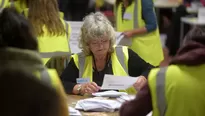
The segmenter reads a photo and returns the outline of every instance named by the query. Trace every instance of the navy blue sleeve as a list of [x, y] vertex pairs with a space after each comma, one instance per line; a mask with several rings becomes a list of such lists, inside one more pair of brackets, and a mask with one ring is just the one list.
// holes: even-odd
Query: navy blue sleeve
[[147, 31], [149, 32], [153, 31], [157, 29], [157, 25], [156, 14], [155, 16], [153, 1], [151, 0], [141, 0], [142, 2], [142, 16], [145, 22]]
[[79, 71], [75, 64], [74, 59], [73, 61], [73, 57], [61, 75], [61, 80], [66, 93], [68, 94], [72, 94], [73, 89], [74, 87], [77, 83], [76, 84], [76, 79], [79, 78]]

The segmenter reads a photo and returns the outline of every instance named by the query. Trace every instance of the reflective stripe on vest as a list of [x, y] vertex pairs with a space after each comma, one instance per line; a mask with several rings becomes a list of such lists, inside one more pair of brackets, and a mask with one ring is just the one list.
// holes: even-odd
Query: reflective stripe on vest
[[51, 80], [48, 72], [45, 68], [41, 73], [41, 78], [42, 82], [46, 83], [47, 85], [52, 86]]
[[5, 1], [6, 0], [2, 0], [0, 5], [0, 9], [4, 9], [3, 8]]
[[[118, 60], [123, 68], [128, 75], [128, 68], [127, 70], [126, 65], [124, 61], [124, 57], [123, 48], [119, 46], [117, 47], [115, 47], [116, 53]], [[79, 78], [82, 78], [83, 76], [83, 74], [85, 70], [84, 71], [85, 59], [85, 55], [83, 53], [79, 53], [78, 56], [79, 61], [78, 59], [79, 63], [78, 61], [79, 69]]]
[[165, 94], [165, 82], [167, 67], [163, 67], [162, 69], [161, 67], [157, 75], [156, 85], [157, 87], [156, 86], [157, 98], [157, 105], [159, 110], [159, 114], [161, 114], [158, 116], [165, 116], [167, 106]]
[[[138, 18], [138, 0], [133, 1], [135, 2], [135, 3], [134, 7], [135, 5], [134, 9], [134, 13], [133, 11], [134, 15], [133, 14], [134, 18], [133, 21], [134, 19], [134, 25], [133, 23], [134, 26], [132, 27], [136, 28], [134, 29], [139, 28], [138, 21], [139, 23]], [[116, 13], [115, 17], [116, 15], [115, 19], [118, 20], [117, 18], [118, 12], [118, 5], [116, 8], [116, 12], [115, 15]], [[117, 28], [118, 25], [116, 23], [116, 27], [118, 30], [118, 26]]]
[[55, 52], [41, 52], [40, 54], [42, 58], [48, 58], [62, 56], [69, 56], [72, 54], [69, 52], [64, 52], [59, 51]]

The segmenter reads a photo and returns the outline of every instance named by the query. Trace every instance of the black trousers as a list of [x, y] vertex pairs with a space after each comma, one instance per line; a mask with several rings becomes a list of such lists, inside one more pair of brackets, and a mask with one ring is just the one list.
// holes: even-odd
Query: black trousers
[[80, 21], [84, 20], [83, 19], [87, 13], [88, 12], [88, 8], [89, 0], [59, 0], [59, 4], [60, 12], [61, 10], [64, 14], [64, 16], [65, 20]]

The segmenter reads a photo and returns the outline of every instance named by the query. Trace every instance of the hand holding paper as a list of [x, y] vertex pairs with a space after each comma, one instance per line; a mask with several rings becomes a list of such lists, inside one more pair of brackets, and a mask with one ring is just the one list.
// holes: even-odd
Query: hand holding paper
[[132, 86], [133, 86], [133, 84], [137, 82], [138, 78], [136, 77], [121, 76], [105, 75], [101, 89], [104, 90], [102, 89], [107, 90], [124, 90]]
[[131, 44], [131, 39], [127, 39], [123, 33], [120, 33], [119, 35], [119, 32], [117, 37], [116, 40], [116, 45], [130, 46]]

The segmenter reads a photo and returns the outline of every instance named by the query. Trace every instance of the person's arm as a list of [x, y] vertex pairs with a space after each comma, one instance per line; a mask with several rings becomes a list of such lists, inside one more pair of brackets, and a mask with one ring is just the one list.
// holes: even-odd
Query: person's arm
[[138, 29], [129, 30], [124, 32], [125, 36], [129, 38], [135, 36], [135, 35], [144, 34], [148, 32], [151, 32], [157, 29], [157, 23], [156, 16], [154, 12], [154, 8], [153, 1], [151, 0], [141, 0], [142, 4], [141, 3], [142, 7], [142, 17], [144, 20], [146, 25], [144, 26], [146, 27], [136, 28]]
[[149, 73], [152, 68], [153, 68], [155, 67], [150, 64], [144, 61], [140, 56], [130, 49], [128, 49], [129, 58], [128, 61], [128, 70], [129, 76], [136, 77], [141, 76], [145, 76], [143, 77], [147, 78]]
[[150, 112], [151, 112], [153, 108], [152, 107], [152, 103], [150, 90], [147, 82], [144, 87], [140, 90], [136, 96], [137, 97], [133, 100], [128, 102], [126, 102], [121, 106], [120, 111], [120, 116], [145, 116]]
[[77, 85], [76, 80], [79, 76], [79, 71], [75, 64], [74, 60], [72, 58], [71, 60], [67, 66], [66, 68], [61, 75], [62, 83], [67, 94], [79, 94], [77, 93], [78, 83]]

